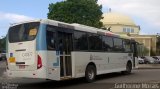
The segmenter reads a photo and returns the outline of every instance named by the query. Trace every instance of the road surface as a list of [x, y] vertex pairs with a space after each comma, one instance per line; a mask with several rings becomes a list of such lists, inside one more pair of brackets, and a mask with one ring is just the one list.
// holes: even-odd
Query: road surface
[[0, 71], [0, 89], [134, 89], [132, 88], [139, 89], [160, 89], [160, 69], [134, 69], [130, 75], [124, 75], [120, 73], [112, 73], [101, 75], [96, 77], [96, 81], [93, 83], [86, 83], [84, 80], [84, 78], [75, 79], [64, 81], [56, 82], [58, 81], [43, 80], [33, 79], [15, 78], [8, 78], [5, 74], [5, 63], [3, 62], [1, 62]]

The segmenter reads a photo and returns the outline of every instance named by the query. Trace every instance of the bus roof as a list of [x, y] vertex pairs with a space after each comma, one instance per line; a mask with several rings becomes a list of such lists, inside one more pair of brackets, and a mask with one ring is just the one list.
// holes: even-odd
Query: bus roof
[[34, 20], [22, 21], [23, 22], [12, 23], [11, 22], [10, 27], [21, 24], [25, 23], [36, 22], [40, 22], [42, 20], [40, 19], [34, 19]]
[[10, 25], [13, 26], [20, 24], [32, 22], [40, 22], [44, 24], [47, 24], [56, 26], [60, 27], [69, 28], [76, 30], [88, 32], [94, 33], [101, 34], [109, 36], [117, 37], [126, 39], [130, 39], [130, 37], [128, 36], [121, 35], [113, 33], [113, 32], [101, 29], [100, 29], [93, 27], [80, 24], [74, 23], [71, 24], [58, 21], [54, 20], [46, 19], [34, 19], [36, 20], [22, 21], [24, 22], [14, 23]]
[[129, 36], [125, 35], [121, 35], [114, 33], [110, 31], [105, 30], [96, 28], [94, 27], [84, 25], [76, 23], [73, 23], [71, 24], [58, 21], [46, 19], [45, 19], [41, 22], [44, 22], [52, 25], [59, 26], [66, 28], [74, 28], [74, 30], [76, 30], [88, 32], [94, 33], [101, 34], [109, 36], [117, 37], [127, 39], [131, 39]]

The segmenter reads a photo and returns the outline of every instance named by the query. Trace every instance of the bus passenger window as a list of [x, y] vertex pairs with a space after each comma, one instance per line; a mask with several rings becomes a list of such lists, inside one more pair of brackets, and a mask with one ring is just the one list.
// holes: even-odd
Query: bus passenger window
[[102, 40], [103, 42], [102, 41], [103, 45], [103, 50], [108, 51], [112, 51], [113, 47], [113, 41], [112, 37], [103, 36]]
[[116, 52], [120, 52], [124, 51], [122, 45], [122, 39], [118, 38], [115, 38], [113, 39], [114, 43], [114, 51]]
[[131, 45], [130, 40], [126, 39], [124, 39], [123, 42], [123, 47], [125, 52], [131, 52]]
[[54, 37], [55, 33], [51, 31], [47, 31], [46, 34], [47, 47], [48, 50], [55, 50], [55, 41]]
[[74, 31], [74, 49], [77, 50], [88, 50], [88, 46], [87, 33], [86, 32]]
[[92, 51], [96, 50], [101, 51], [102, 49], [102, 37], [96, 34], [89, 34], [89, 50], [94, 50]]

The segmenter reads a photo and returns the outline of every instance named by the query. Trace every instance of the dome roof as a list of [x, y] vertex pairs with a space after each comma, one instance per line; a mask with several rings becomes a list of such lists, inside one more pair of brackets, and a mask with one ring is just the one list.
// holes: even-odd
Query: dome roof
[[128, 16], [122, 14], [116, 13], [107, 13], [103, 14], [103, 16], [104, 17], [101, 21], [104, 23], [102, 24], [120, 24], [127, 25], [131, 25], [135, 26], [135, 24], [133, 20]]

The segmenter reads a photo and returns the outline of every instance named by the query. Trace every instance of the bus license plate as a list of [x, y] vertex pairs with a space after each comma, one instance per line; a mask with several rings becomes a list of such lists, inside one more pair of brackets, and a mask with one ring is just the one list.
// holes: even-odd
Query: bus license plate
[[19, 69], [25, 69], [25, 65], [19, 65]]

